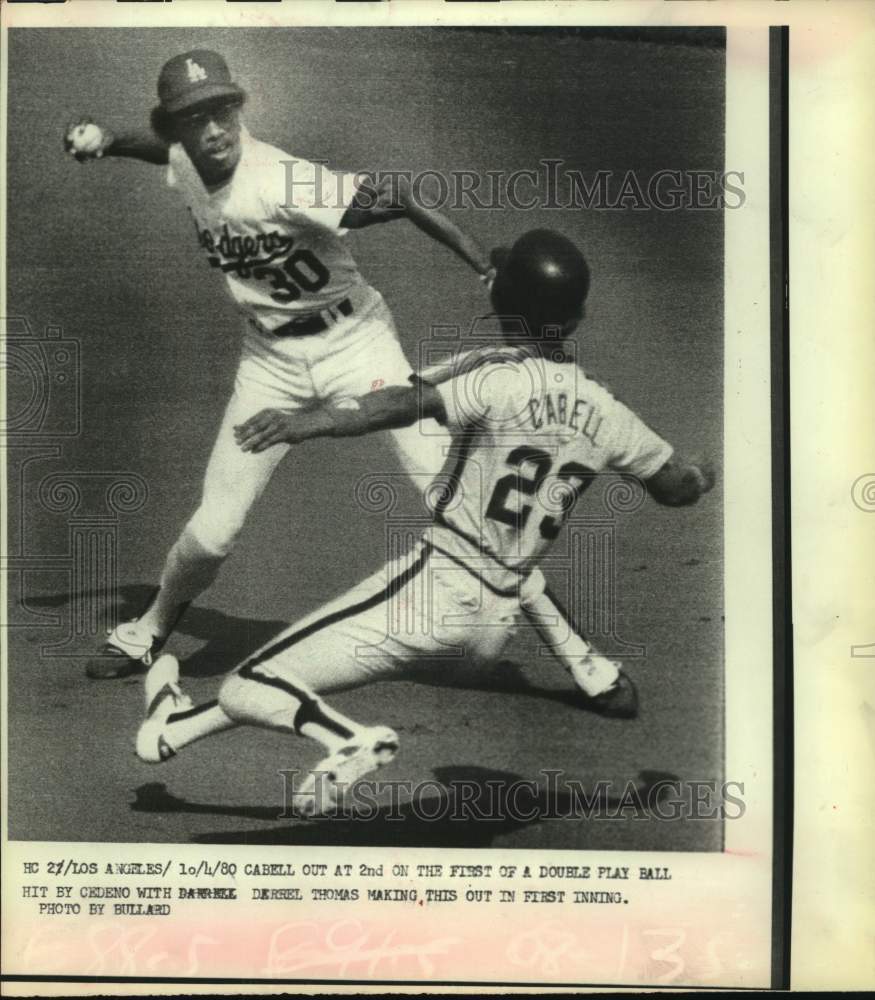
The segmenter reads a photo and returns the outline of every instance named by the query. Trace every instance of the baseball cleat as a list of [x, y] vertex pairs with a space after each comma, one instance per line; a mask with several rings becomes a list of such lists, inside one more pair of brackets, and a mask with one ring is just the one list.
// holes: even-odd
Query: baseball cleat
[[157, 659], [146, 676], [144, 685], [146, 716], [138, 731], [136, 741], [136, 754], [143, 761], [149, 763], [160, 763], [175, 755], [175, 751], [166, 739], [164, 732], [168, 717], [175, 712], [185, 711], [193, 707], [191, 700], [182, 691], [179, 685], [179, 663], [173, 655], [165, 654]]
[[637, 689], [632, 680], [620, 669], [614, 683], [605, 691], [591, 697], [581, 692], [586, 708], [605, 717], [628, 719], [636, 718], [638, 714], [638, 700]]
[[367, 774], [384, 766], [393, 760], [398, 751], [399, 741], [397, 734], [387, 726], [362, 729], [358, 734], [311, 770], [298, 791], [292, 797], [291, 806], [293, 814], [300, 818], [310, 818], [333, 811], [346, 788]]
[[90, 660], [86, 666], [86, 676], [92, 679], [111, 679], [129, 676], [151, 666], [156, 655], [160, 652], [167, 639], [154, 636], [136, 619], [120, 624], [108, 632], [109, 638], [99, 651], [98, 656]]

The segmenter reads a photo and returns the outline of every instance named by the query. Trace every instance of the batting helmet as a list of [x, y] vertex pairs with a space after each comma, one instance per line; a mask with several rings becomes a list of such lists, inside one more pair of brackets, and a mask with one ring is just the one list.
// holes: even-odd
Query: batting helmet
[[529, 231], [519, 238], [510, 249], [503, 248], [493, 251], [492, 262], [496, 269], [496, 275], [492, 288], [492, 303], [497, 313], [503, 316], [521, 316], [527, 320], [532, 333], [539, 334], [544, 326], [561, 326], [580, 318], [589, 289], [590, 278], [588, 266], [582, 254], [573, 243], [559, 233], [546, 229]]

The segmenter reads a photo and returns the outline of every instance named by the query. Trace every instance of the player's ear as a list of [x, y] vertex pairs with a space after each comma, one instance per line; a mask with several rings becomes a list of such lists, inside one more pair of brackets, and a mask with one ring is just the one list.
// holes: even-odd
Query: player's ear
[[174, 125], [172, 117], [162, 107], [158, 106], [152, 109], [150, 116], [150, 124], [153, 131], [162, 141], [171, 144], [177, 141]]
[[510, 253], [509, 248], [502, 246], [493, 248], [490, 252], [490, 263], [494, 268], [499, 269], [505, 264], [509, 257]]

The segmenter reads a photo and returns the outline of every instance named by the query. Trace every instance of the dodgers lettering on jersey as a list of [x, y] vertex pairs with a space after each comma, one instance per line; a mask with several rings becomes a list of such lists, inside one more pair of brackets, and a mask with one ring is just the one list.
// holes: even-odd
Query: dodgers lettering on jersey
[[435, 524], [427, 536], [436, 548], [464, 564], [497, 590], [511, 590], [538, 562], [556, 538], [580, 496], [593, 486], [599, 474], [610, 471], [650, 478], [670, 458], [673, 448], [600, 384], [571, 362], [556, 363], [527, 348], [495, 353], [486, 365], [471, 361], [463, 373], [438, 385], [453, 436], [453, 450], [449, 466], [449, 488], [436, 505]]
[[355, 175], [335, 173], [322, 166], [298, 159], [253, 137], [241, 127], [241, 158], [230, 182], [216, 189], [207, 189], [180, 143], [170, 146], [167, 183], [181, 192], [192, 214], [198, 243], [211, 265], [225, 275], [229, 292], [239, 308], [266, 330], [271, 331], [294, 317], [323, 310], [343, 300], [362, 279], [346, 244], [340, 222], [356, 191]]

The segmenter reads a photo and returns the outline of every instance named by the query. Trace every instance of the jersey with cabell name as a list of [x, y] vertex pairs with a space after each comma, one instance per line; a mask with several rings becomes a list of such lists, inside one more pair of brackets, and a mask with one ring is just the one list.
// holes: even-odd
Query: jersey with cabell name
[[239, 308], [268, 332], [296, 317], [323, 310], [343, 300], [362, 279], [346, 244], [340, 222], [356, 191], [356, 176], [299, 159], [254, 138], [241, 127], [241, 158], [229, 182], [216, 188], [206, 188], [181, 143], [170, 146], [167, 183], [183, 195], [196, 227], [197, 239], [211, 266], [224, 274], [230, 294]]
[[435, 523], [426, 536], [433, 546], [467, 567], [497, 591], [512, 592], [548, 550], [583, 493], [608, 485], [605, 473], [627, 473], [647, 480], [671, 457], [673, 448], [598, 382], [573, 363], [549, 360], [530, 348], [492, 350], [485, 364], [470, 355], [462, 373], [444, 382], [422, 373], [423, 381], [434, 381], [442, 398], [454, 444], [446, 469], [448, 486], [435, 505]]

